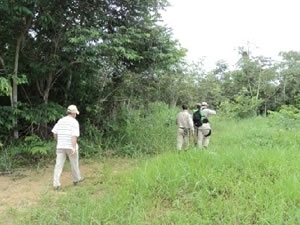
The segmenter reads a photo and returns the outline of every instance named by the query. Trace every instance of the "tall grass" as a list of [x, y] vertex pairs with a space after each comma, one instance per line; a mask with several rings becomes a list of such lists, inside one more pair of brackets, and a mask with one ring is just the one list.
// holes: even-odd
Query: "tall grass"
[[172, 148], [175, 146], [173, 137], [176, 132], [175, 125], [175, 118], [177, 113], [179, 109], [175, 108], [169, 108], [167, 104], [159, 102], [149, 104], [149, 108], [146, 110], [132, 110], [126, 111], [126, 115], [121, 114], [123, 123], [118, 124], [118, 132], [119, 138], [116, 146], [115, 147], [121, 155], [139, 156], [144, 155], [151, 155], [160, 153], [166, 150], [166, 148]]
[[[300, 133], [296, 130], [285, 130], [269, 125], [270, 119], [260, 118], [237, 121], [226, 121], [216, 117], [212, 119], [213, 133], [210, 146], [207, 150], [197, 150], [193, 148], [186, 152], [179, 153], [170, 149], [152, 158], [141, 161], [137, 167], [132, 170], [113, 175], [106, 170], [106, 176], [101, 177], [102, 183], [98, 182], [100, 178], [94, 177], [78, 188], [74, 188], [62, 193], [45, 192], [39, 205], [23, 213], [14, 211], [14, 224], [59, 224], [94, 225], [98, 224], [113, 225], [123, 224], [130, 225], [160, 225], [169, 224], [186, 225], [190, 224], [217, 225], [277, 225], [300, 224], [300, 180], [299, 141]], [[174, 134], [173, 141], [176, 141], [175, 133], [169, 133], [170, 139]]]

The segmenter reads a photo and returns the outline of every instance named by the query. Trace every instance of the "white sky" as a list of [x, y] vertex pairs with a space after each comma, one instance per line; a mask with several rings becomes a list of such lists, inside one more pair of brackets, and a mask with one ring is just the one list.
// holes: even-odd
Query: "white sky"
[[220, 58], [226, 61], [231, 65], [237, 62], [238, 56], [237, 48], [241, 46], [246, 46], [249, 41], [250, 50], [256, 56], [261, 55], [275, 59], [280, 51], [289, 51], [291, 50], [300, 51], [300, 0], [168, 0], [172, 4], [163, 15], [163, 19], [167, 25], [173, 29], [174, 38], [178, 39], [182, 46], [188, 50], [187, 57], [188, 61], [196, 61], [201, 58], [205, 57], [205, 66], [212, 67]]

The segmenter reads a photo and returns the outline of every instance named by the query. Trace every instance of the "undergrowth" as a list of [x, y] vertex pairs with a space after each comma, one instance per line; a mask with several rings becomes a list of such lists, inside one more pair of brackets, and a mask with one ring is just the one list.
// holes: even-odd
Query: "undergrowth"
[[[257, 224], [261, 225], [298, 224], [300, 219], [300, 198], [299, 191], [300, 169], [298, 143], [300, 133], [295, 129], [281, 129], [276, 126], [270, 126], [272, 119], [260, 118], [235, 121], [223, 121], [217, 117], [211, 120], [213, 129], [210, 147], [206, 150], [198, 150], [192, 147], [188, 151], [179, 153], [170, 147], [164, 152], [158, 155], [142, 159], [134, 168], [115, 174], [109, 170], [105, 170], [103, 176], [95, 176], [86, 181], [80, 188], [71, 188], [59, 195], [51, 190], [44, 192], [38, 206], [31, 208], [25, 212], [14, 211], [14, 224], [78, 224], [82, 225], [101, 224], [110, 225], [125, 224], [129, 225], [146, 224], [152, 225], [171, 224], [184, 225], [188, 224], [227, 225], [237, 224], [250, 225]], [[175, 133], [170, 133], [169, 137], [176, 141]]]

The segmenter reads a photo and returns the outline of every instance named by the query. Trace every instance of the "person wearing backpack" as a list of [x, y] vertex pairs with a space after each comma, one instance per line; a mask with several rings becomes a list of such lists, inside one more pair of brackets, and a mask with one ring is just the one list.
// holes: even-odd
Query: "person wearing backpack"
[[189, 142], [190, 134], [193, 134], [193, 129], [194, 125], [193, 123], [192, 116], [188, 111], [188, 105], [184, 104], [182, 106], [182, 111], [178, 113], [176, 117], [177, 133], [177, 150], [181, 150], [184, 144], [185, 149], [187, 149], [189, 146]]
[[216, 111], [211, 109], [208, 109], [208, 104], [205, 102], [200, 103], [197, 104], [197, 110], [193, 113], [194, 131], [194, 138], [195, 144], [197, 148], [203, 148], [201, 147], [207, 148], [209, 144], [211, 133], [211, 127], [209, 122], [208, 117], [212, 115], [216, 115]]

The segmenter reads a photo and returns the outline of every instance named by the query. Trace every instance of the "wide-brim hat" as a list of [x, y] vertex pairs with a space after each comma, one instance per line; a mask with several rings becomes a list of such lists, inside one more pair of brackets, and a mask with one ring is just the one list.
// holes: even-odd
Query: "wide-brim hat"
[[203, 102], [202, 101], [201, 106], [208, 106], [208, 103], [207, 102]]

